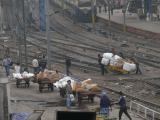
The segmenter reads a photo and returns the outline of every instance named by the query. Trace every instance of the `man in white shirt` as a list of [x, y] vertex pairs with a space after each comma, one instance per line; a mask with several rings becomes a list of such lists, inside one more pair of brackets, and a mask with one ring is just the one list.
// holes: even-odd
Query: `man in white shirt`
[[35, 59], [37, 58], [33, 59], [32, 64], [34, 73], [37, 73], [39, 70], [39, 64], [37, 59]]
[[16, 65], [14, 67], [15, 73], [20, 73], [20, 68], [21, 70], [20, 63], [16, 63]]

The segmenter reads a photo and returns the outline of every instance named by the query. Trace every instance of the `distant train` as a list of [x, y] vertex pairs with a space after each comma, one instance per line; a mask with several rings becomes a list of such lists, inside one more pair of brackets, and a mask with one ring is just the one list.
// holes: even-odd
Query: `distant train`
[[[92, 9], [91, 0], [51, 0], [62, 8], [66, 11], [67, 11], [74, 21], [79, 22], [91, 22], [92, 20]], [[96, 16], [96, 2], [97, 1], [93, 0], [94, 2], [93, 4], [94, 16]]]

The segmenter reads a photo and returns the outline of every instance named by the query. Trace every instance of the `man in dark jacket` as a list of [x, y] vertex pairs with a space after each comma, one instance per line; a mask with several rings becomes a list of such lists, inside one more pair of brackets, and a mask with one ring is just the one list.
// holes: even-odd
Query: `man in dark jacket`
[[119, 95], [120, 93], [120, 98], [118, 103], [120, 107], [119, 116], [119, 120], [121, 120], [121, 117], [123, 113], [125, 113], [127, 117], [131, 120], [132, 120], [132, 119], [128, 113], [127, 110], [126, 102], [125, 97], [124, 97], [122, 92], [120, 90]]
[[100, 100], [100, 114], [104, 114], [109, 115], [109, 106], [111, 109], [111, 103], [109, 97], [108, 97], [106, 92], [104, 91], [103, 90]]
[[139, 66], [139, 62], [134, 58], [132, 60], [136, 65], [136, 74], [142, 74], [141, 70]]
[[42, 72], [43, 71], [44, 71], [46, 67], [47, 63], [47, 59], [46, 61], [44, 54], [42, 58], [40, 61], [39, 66]]
[[107, 74], [107, 70], [106, 70], [104, 65], [101, 63], [102, 59], [102, 57], [99, 53], [98, 56], [98, 62], [100, 66], [101, 71], [101, 75], [104, 75], [105, 71]]
[[65, 60], [66, 64], [66, 72], [67, 76], [70, 76], [68, 75], [72, 73], [70, 72], [69, 69], [71, 66], [71, 59], [67, 57]]

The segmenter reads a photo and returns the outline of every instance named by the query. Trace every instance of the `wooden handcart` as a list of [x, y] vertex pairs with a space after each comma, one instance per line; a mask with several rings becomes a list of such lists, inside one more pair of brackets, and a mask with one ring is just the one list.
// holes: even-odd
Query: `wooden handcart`
[[54, 87], [53, 84], [55, 82], [52, 82], [48, 79], [46, 78], [42, 80], [38, 80], [39, 87], [39, 91], [42, 92], [43, 92], [44, 89], [48, 89], [49, 90], [54, 91]]
[[20, 79], [16, 78], [16, 86], [17, 88], [22, 87], [29, 88], [30, 84], [30, 79], [32, 78], [22, 78]]
[[94, 101], [94, 97], [100, 94], [100, 92], [95, 92], [88, 91], [84, 92], [77, 92], [78, 103], [80, 106], [83, 100], [87, 100], [89, 102], [93, 103]]
[[46, 72], [40, 72], [40, 73], [36, 75], [37, 81], [37, 82], [39, 85], [39, 91], [41, 92], [45, 89], [47, 89], [53, 91], [54, 91], [54, 87], [53, 83], [54, 83], [58, 80], [60, 79], [60, 74], [58, 72], [54, 71], [48, 71]]
[[116, 66], [109, 65], [107, 66], [107, 70], [109, 70], [109, 71], [118, 73], [123, 74], [129, 74], [129, 72], [125, 70], [123, 70], [123, 68]]

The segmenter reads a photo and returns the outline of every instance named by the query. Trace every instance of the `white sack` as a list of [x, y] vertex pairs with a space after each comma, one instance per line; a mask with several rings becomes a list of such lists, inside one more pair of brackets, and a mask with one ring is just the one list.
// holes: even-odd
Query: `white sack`
[[110, 60], [110, 65], [115, 66], [115, 65], [117, 62], [116, 58], [115, 60], [113, 56]]
[[117, 59], [122, 59], [120, 56], [116, 55], [112, 56], [115, 58], [113, 59], [119, 60]]
[[56, 86], [58, 88], [62, 88], [66, 87], [68, 79], [69, 80], [71, 80], [71, 85], [73, 88], [73, 83], [76, 81], [72, 79], [74, 78], [72, 78], [68, 76], [65, 77], [61, 79], [55, 83], [54, 82], [54, 86]]
[[120, 60], [122, 60], [122, 58], [120, 56], [116, 55], [114, 55], [110, 60], [110, 65], [115, 66], [117, 65]]
[[101, 64], [102, 63], [104, 65], [108, 65], [110, 60], [105, 58], [102, 58]]
[[16, 79], [22, 79], [23, 78], [21, 74], [19, 73], [13, 73], [13, 78]]
[[129, 63], [125, 62], [123, 66], [123, 70], [129, 71], [130, 72], [136, 70], [136, 65], [132, 63]]
[[113, 53], [104, 53], [103, 56], [103, 58], [110, 59], [113, 57]]

